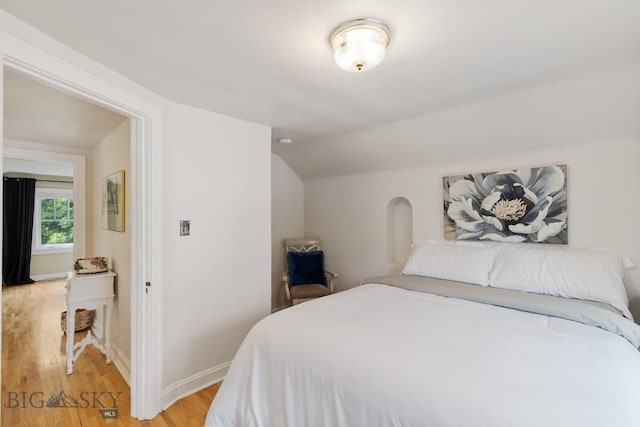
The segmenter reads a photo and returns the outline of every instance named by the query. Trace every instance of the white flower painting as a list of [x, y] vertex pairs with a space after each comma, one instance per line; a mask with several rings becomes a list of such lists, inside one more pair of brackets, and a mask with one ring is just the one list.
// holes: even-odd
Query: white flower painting
[[463, 240], [487, 240], [505, 242], [526, 242], [568, 244], [567, 218], [566, 165], [558, 165], [497, 172], [452, 176], [443, 178], [444, 191], [445, 238]]

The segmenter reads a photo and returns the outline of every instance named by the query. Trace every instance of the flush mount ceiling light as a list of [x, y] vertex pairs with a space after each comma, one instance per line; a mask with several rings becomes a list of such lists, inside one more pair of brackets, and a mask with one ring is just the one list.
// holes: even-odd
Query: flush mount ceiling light
[[388, 27], [383, 23], [374, 19], [357, 19], [345, 23], [337, 27], [331, 34], [329, 39], [333, 49], [335, 60], [338, 66], [346, 71], [355, 72], [360, 72], [369, 70], [374, 68], [381, 63], [385, 55], [385, 51], [390, 41], [390, 35]]

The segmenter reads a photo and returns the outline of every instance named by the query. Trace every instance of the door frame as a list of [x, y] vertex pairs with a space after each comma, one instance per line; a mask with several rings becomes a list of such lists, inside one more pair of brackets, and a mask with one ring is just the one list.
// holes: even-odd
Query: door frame
[[[131, 264], [131, 374], [130, 382], [131, 398], [131, 416], [141, 420], [154, 418], [161, 410], [161, 309], [161, 237], [160, 149], [162, 142], [162, 108], [157, 101], [151, 101], [135, 93], [116, 85], [0, 30], [0, 54], [2, 65], [33, 77], [52, 87], [77, 95], [130, 118], [131, 122], [131, 172], [128, 181], [131, 198], [130, 208]], [[3, 96], [3, 69], [0, 69], [0, 95]], [[118, 76], [107, 69], [103, 74]], [[88, 64], [98, 66], [85, 58], [81, 58]], [[2, 130], [2, 118], [0, 114], [0, 133]], [[154, 286], [144, 286], [148, 283]]]

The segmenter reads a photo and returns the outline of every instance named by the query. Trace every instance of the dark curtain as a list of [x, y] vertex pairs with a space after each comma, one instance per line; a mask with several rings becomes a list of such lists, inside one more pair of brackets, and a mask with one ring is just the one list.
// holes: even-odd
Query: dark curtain
[[35, 282], [30, 278], [30, 270], [34, 213], [35, 188], [36, 180], [28, 178], [8, 178], [4, 177], [3, 219], [3, 285], [31, 284]]

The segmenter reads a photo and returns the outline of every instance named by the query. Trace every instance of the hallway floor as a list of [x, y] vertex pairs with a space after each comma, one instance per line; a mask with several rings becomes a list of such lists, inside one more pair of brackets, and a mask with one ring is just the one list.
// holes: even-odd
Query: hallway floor
[[[130, 418], [130, 389], [113, 363], [107, 365], [103, 354], [92, 346], [88, 346], [74, 364], [73, 375], [66, 375], [65, 335], [60, 332], [60, 313], [65, 310], [65, 280], [51, 280], [28, 285], [2, 287], [2, 411], [1, 416], [2, 426], [98, 426], [102, 425], [123, 426], [202, 426], [209, 406], [218, 388], [217, 384], [179, 401], [153, 420], [143, 422]], [[86, 335], [84, 331], [76, 333], [76, 343]]]

